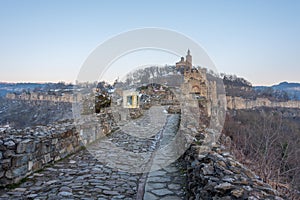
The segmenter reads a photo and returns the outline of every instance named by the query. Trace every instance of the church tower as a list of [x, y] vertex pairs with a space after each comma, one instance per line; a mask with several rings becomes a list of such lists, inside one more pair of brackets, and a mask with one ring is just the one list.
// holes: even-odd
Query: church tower
[[190, 53], [190, 50], [188, 49], [186, 57], [186, 60], [184, 60], [184, 56], [183, 58], [182, 56], [180, 61], [176, 63], [176, 68], [179, 72], [180, 71], [181, 74], [183, 74], [188, 71], [188, 72], [192, 70], [192, 57]]
[[190, 50], [188, 49], [186, 57], [186, 62], [190, 69], [192, 69], [192, 57], [190, 53]]

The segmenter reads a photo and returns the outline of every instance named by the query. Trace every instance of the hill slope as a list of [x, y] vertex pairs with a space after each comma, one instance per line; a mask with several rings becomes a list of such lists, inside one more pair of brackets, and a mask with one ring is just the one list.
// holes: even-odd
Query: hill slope
[[274, 91], [285, 91], [288, 95], [290, 99], [295, 100], [300, 100], [300, 83], [292, 83], [286, 82], [282, 82], [276, 85], [270, 86], [255, 86], [254, 89], [257, 90], [266, 90], [270, 89]]

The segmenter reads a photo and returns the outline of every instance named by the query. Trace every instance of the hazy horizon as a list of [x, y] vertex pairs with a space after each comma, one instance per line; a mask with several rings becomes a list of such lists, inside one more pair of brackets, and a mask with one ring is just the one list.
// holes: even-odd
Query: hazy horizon
[[[66, 84], [75, 84], [76, 80], [72, 82], [64, 81], [66, 80], [52, 81], [4, 81], [0, 80], [0, 84], [3, 83], [10, 83], [14, 84], [15, 83], [33, 83], [40, 84], [55, 83], [64, 82]], [[284, 80], [282, 81], [267, 85], [256, 85], [251, 82], [249, 82], [253, 85], [251, 86], [272, 86], [277, 85], [284, 82], [288, 82], [289, 84], [298, 83], [300, 84], [300, 82], [294, 82], [286, 80]], [[239, 76], [235, 74], [225, 74], [228, 75], [235, 75], [240, 78], [244, 78], [245, 80], [250, 81], [247, 78]], [[112, 83], [112, 81], [107, 80], [106, 81], [105, 79], [100, 81], [104, 81], [109, 83]], [[89, 83], [93, 83], [95, 81], [92, 81]]]

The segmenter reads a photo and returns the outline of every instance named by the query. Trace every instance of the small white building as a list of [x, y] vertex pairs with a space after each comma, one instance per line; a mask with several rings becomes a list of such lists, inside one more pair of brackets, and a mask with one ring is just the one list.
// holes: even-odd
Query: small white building
[[125, 90], [127, 91], [123, 91], [123, 107], [126, 108], [139, 108], [139, 96], [138, 92], [129, 90]]

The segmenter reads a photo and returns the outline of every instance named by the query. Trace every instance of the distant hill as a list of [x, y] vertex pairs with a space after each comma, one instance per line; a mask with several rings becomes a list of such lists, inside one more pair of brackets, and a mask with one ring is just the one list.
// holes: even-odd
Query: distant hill
[[23, 91], [32, 91], [37, 88], [44, 88], [45, 86], [45, 84], [33, 83], [0, 83], [0, 96], [4, 96], [8, 93], [13, 93], [11, 92], [20, 93]]
[[239, 77], [235, 75], [230, 75], [222, 74], [223, 82], [225, 87], [226, 95], [228, 96], [237, 97], [241, 97], [247, 99], [254, 100], [258, 98], [266, 98], [270, 100], [271, 101], [278, 102], [282, 102], [290, 100], [300, 100], [300, 83], [293, 83], [283, 82], [279, 84], [271, 86], [252, 86], [252, 84], [248, 81], [243, 78]]
[[24, 92], [30, 92], [34, 91], [36, 92], [41, 91], [45, 92], [50, 91], [56, 89], [69, 89], [73, 88], [73, 85], [71, 84], [66, 84], [62, 82], [56, 83], [10, 83], [0, 82], [0, 97], [4, 97], [7, 93], [16, 93], [18, 94]]
[[258, 91], [259, 90], [273, 90], [275, 92], [279, 91], [280, 92], [284, 91], [285, 92], [288, 94], [289, 99], [294, 100], [300, 100], [300, 83], [292, 83], [286, 82], [282, 82], [276, 85], [270, 86], [255, 86], [254, 89]]

